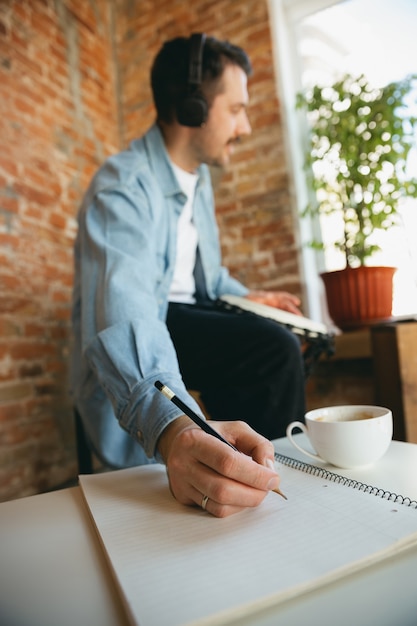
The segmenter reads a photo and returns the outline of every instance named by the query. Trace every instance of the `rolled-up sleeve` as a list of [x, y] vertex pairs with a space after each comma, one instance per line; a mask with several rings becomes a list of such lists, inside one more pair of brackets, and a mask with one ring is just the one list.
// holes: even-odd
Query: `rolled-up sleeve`
[[[92, 341], [85, 351], [85, 357], [111, 401], [120, 425], [134, 438], [142, 444], [148, 457], [154, 456], [156, 444], [160, 435], [168, 423], [183, 413], [154, 388], [155, 380], [161, 380], [181, 396], [187, 395], [178, 368], [177, 357], [166, 326], [159, 321], [139, 317], [128, 322], [120, 322], [99, 333]], [[198, 412], [198, 407], [190, 396], [189, 401]]]

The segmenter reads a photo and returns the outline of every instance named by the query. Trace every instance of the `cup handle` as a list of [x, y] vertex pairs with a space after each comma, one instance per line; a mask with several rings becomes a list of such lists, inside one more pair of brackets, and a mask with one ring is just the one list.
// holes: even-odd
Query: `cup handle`
[[301, 429], [308, 438], [308, 432], [305, 424], [299, 421], [294, 421], [288, 425], [286, 431], [286, 435], [289, 440], [295, 448], [296, 448], [304, 454], [318, 461], [323, 461], [323, 459], [318, 455], [310, 452], [306, 450], [294, 441], [292, 434], [293, 430], [297, 427]]

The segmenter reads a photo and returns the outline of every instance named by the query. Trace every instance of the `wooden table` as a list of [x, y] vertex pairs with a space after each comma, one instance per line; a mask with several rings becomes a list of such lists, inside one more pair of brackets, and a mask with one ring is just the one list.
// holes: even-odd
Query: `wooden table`
[[388, 324], [375, 326], [371, 330], [371, 340], [375, 383], [376, 403], [391, 408], [396, 421], [396, 437], [409, 442], [417, 443], [417, 321], [409, 322]]
[[392, 411], [394, 418], [394, 439], [417, 443], [417, 320], [387, 322], [373, 325], [369, 328], [345, 332], [335, 337], [335, 354], [329, 359], [323, 358], [312, 375], [307, 387], [309, 408], [334, 404], [376, 404], [389, 407]]

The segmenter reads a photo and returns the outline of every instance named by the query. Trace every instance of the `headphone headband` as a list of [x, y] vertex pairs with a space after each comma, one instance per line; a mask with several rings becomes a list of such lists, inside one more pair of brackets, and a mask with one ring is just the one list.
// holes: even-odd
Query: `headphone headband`
[[188, 87], [199, 87], [202, 82], [202, 64], [203, 50], [206, 37], [204, 33], [196, 33], [191, 35], [190, 42], [189, 64]]
[[208, 115], [208, 105], [200, 89], [202, 81], [202, 69], [203, 51], [206, 37], [204, 33], [195, 33], [190, 36], [189, 51], [189, 66], [187, 84], [187, 92], [184, 98], [177, 104], [177, 120], [182, 125], [190, 127], [200, 127], [204, 125]]

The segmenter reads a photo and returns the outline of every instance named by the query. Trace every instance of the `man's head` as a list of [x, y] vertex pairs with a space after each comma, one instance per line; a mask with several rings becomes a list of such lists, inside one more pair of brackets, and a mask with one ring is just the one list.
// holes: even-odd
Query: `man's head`
[[[223, 90], [222, 77], [226, 66], [230, 64], [240, 67], [247, 76], [251, 75], [252, 70], [249, 58], [241, 48], [226, 41], [222, 41], [200, 34], [195, 34], [187, 38], [179, 37], [165, 43], [156, 57], [153, 64], [151, 74], [151, 83], [158, 122], [170, 123], [176, 120], [181, 123], [185, 121], [184, 104], [190, 97], [204, 102], [208, 110], [216, 94]], [[186, 126], [198, 126], [201, 124], [185, 123]]]
[[[246, 111], [248, 101], [247, 78], [251, 73], [251, 65], [247, 55], [242, 49], [227, 42], [208, 37], [199, 39], [199, 49], [195, 50], [196, 36], [188, 38], [177, 38], [166, 43], [155, 59], [151, 75], [152, 86], [157, 114], [157, 121], [163, 132], [170, 156], [179, 166], [192, 171], [201, 163], [222, 167], [228, 163], [235, 144], [239, 141], [241, 136], [249, 134], [251, 130]], [[195, 85], [194, 70], [190, 68], [190, 56], [197, 64], [200, 84]], [[191, 120], [188, 106], [184, 106], [184, 101], [188, 98], [198, 101], [196, 110], [192, 102]], [[201, 103], [204, 116], [199, 120]], [[193, 113], [197, 110], [197, 124]]]

